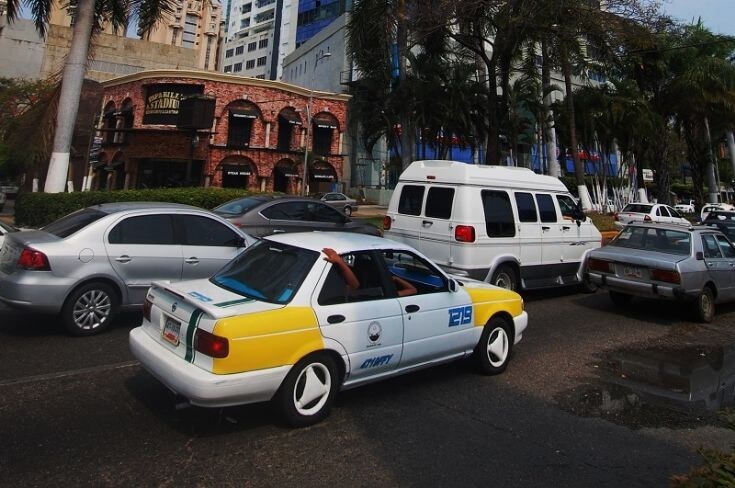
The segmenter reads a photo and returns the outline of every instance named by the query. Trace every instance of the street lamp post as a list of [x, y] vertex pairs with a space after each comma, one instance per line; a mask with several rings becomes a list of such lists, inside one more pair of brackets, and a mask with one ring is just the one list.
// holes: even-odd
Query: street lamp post
[[307, 189], [308, 181], [308, 150], [312, 121], [312, 113], [311, 115], [312, 108], [315, 77], [316, 68], [320, 60], [331, 56], [331, 52], [325, 52], [321, 51], [316, 54], [311, 80], [309, 96], [306, 109], [307, 120], [307, 124], [305, 136], [304, 161], [302, 189], [302, 195], [306, 196], [308, 193]]

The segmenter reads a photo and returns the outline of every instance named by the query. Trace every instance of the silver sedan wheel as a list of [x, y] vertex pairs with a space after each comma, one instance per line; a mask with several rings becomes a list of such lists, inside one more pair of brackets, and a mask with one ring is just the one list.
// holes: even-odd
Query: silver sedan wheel
[[318, 413], [328, 402], [332, 388], [332, 374], [327, 366], [319, 362], [315, 362], [304, 367], [298, 376], [295, 383], [293, 393], [293, 400], [295, 409], [300, 415], [309, 416]]
[[72, 313], [73, 321], [80, 329], [87, 330], [93, 330], [103, 325], [109, 319], [112, 309], [112, 299], [106, 292], [98, 289], [90, 289], [78, 297], [73, 307]]

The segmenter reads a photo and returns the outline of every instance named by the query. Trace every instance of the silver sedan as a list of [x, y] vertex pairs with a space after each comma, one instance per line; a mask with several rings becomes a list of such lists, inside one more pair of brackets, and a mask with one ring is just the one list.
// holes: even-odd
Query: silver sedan
[[626, 304], [635, 296], [689, 302], [696, 319], [705, 322], [711, 322], [715, 312], [715, 304], [735, 300], [735, 247], [727, 237], [715, 228], [703, 226], [683, 226], [668, 224], [651, 224], [637, 223], [628, 226], [614, 239], [606, 245], [589, 253], [587, 263], [587, 273], [591, 282], [608, 291], [613, 302], [621, 307]]
[[120, 308], [142, 307], [149, 284], [155, 280], [175, 281], [210, 277], [254, 240], [225, 220], [210, 212], [196, 207], [166, 203], [129, 202], [98, 205], [74, 212], [36, 231], [7, 233], [0, 254], [0, 301], [13, 307], [43, 313], [61, 314], [66, 330], [75, 335], [90, 335], [106, 329]]
[[316, 197], [327, 204], [349, 216], [354, 212], [358, 210], [358, 204], [356, 200], [338, 192], [329, 192], [331, 193], [320, 194], [316, 194]]

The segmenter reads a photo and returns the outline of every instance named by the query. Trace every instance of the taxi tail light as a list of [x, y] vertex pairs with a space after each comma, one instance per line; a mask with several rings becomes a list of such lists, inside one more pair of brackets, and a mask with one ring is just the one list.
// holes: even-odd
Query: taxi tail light
[[143, 313], [144, 319], [148, 321], [149, 322], [151, 322], [151, 311], [153, 303], [151, 299], [147, 296], [146, 298], [143, 305]]
[[217, 336], [201, 329], [197, 329], [195, 333], [194, 342], [194, 346], [195, 350], [201, 353], [214, 358], [224, 358], [228, 356], [229, 352], [229, 343], [227, 339], [223, 337]]
[[665, 270], [655, 269], [651, 269], [650, 275], [653, 280], [677, 284], [681, 284], [681, 278], [680, 274], [676, 271]]
[[643, 222], [652, 222], [652, 219], [650, 215], [645, 215], [643, 220], [645, 221]]
[[389, 216], [387, 215], [383, 217], [383, 230], [390, 230], [392, 223], [392, 218]]
[[473, 226], [461, 225], [457, 225], [455, 228], [455, 237], [456, 241], [461, 242], [475, 242], [475, 230]]
[[31, 248], [24, 248], [19, 257], [17, 263], [18, 268], [27, 270], [44, 271], [50, 271], [50, 267], [47, 256], [41, 252]]
[[589, 270], [608, 273], [614, 273], [613, 263], [609, 261], [593, 258], [589, 258], [587, 265]]

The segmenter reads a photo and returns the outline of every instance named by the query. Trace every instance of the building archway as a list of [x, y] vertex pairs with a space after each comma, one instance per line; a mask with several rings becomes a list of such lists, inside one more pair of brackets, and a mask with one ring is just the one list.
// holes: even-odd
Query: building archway
[[238, 156], [231, 156], [223, 159], [215, 169], [221, 173], [221, 186], [224, 188], [236, 188], [249, 189], [258, 183], [258, 175], [257, 168], [250, 159]]
[[313, 117], [312, 122], [312, 130], [313, 134], [312, 147], [312, 151], [317, 155], [326, 156], [332, 153], [332, 148], [334, 137], [334, 133], [339, 130], [339, 123], [337, 119], [333, 114], [326, 112], [320, 112]]
[[309, 166], [308, 176], [310, 193], [325, 192], [329, 192], [334, 190], [333, 186], [338, 181], [336, 171], [330, 163], [324, 160], [314, 160]]
[[234, 148], [247, 148], [251, 146], [251, 141], [254, 130], [254, 121], [262, 118], [262, 113], [258, 106], [252, 102], [244, 100], [240, 100], [229, 104], [226, 108], [224, 115], [227, 121], [227, 147]]
[[294, 128], [302, 125], [300, 116], [293, 107], [286, 107], [280, 111], [278, 117], [277, 149], [283, 151], [288, 151], [297, 146], [295, 138], [296, 132]]
[[301, 175], [294, 162], [288, 159], [283, 159], [274, 166], [273, 173], [273, 188], [274, 192], [291, 193], [295, 192], [297, 182]]

